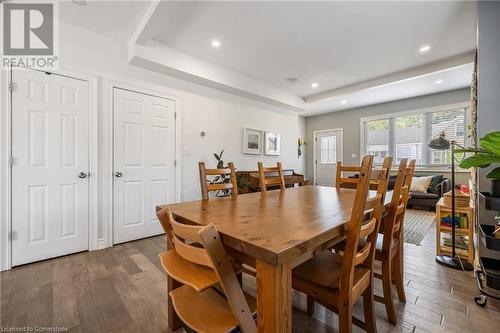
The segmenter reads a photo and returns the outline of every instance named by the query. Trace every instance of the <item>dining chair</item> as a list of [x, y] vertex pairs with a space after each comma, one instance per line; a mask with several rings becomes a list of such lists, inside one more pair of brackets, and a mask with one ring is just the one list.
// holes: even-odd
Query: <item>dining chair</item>
[[[314, 303], [317, 302], [339, 314], [339, 329], [341, 333], [352, 332], [352, 322], [368, 332], [376, 332], [373, 291], [373, 270], [376, 239], [383, 209], [384, 195], [388, 177], [387, 170], [380, 169], [376, 172], [372, 171], [373, 156], [364, 156], [361, 164], [357, 186], [349, 223], [347, 229], [347, 236], [342, 255], [334, 253], [330, 250], [322, 252], [292, 271], [292, 288], [307, 294], [307, 311], [311, 316], [314, 311]], [[363, 296], [364, 322], [352, 316], [352, 305]], [[374, 196], [368, 197], [370, 174], [378, 174], [380, 191]], [[365, 240], [361, 246], [360, 239]], [[366, 219], [368, 211], [370, 217]]]
[[338, 188], [356, 188], [359, 179], [354, 177], [349, 178], [345, 174], [346, 172], [352, 175], [358, 175], [361, 170], [361, 166], [345, 166], [342, 162], [338, 161], [336, 167], [336, 177], [335, 186]]
[[382, 270], [381, 274], [375, 273], [374, 276], [382, 280], [383, 292], [383, 296], [375, 295], [375, 300], [384, 304], [386, 309], [388, 320], [391, 324], [395, 325], [397, 320], [392, 293], [392, 284], [395, 283], [399, 301], [405, 303], [406, 299], [404, 288], [403, 275], [403, 224], [405, 212], [410, 195], [409, 189], [410, 189], [416, 161], [412, 159], [408, 165], [406, 159], [401, 159], [397, 173], [395, 184], [393, 189], [391, 202], [387, 214], [383, 219], [381, 227], [384, 231], [378, 235], [375, 257], [376, 260], [381, 262]]
[[[359, 174], [361, 167], [359, 166], [346, 166], [341, 163], [343, 162], [337, 162], [336, 175], [336, 181], [335, 186], [339, 188], [356, 188], [357, 184], [359, 180]], [[385, 157], [381, 168], [386, 169], [390, 172], [390, 168], [392, 167], [392, 156], [387, 156], [389, 157]], [[370, 190], [377, 190], [378, 186], [378, 180], [376, 179], [376, 175], [370, 175]], [[347, 172], [351, 173], [355, 177], [346, 177], [343, 172]]]
[[[237, 181], [234, 164], [230, 161], [227, 168], [217, 169], [207, 169], [204, 162], [199, 162], [199, 170], [202, 199], [206, 200], [209, 199], [209, 192], [217, 191], [226, 191], [230, 190], [233, 198], [235, 198], [238, 196], [238, 192]], [[222, 183], [210, 184], [207, 179], [207, 176], [215, 176], [215, 178], [219, 177], [218, 179]]]
[[[264, 167], [262, 162], [258, 162], [259, 176], [261, 192], [267, 192], [267, 186], [275, 186], [279, 185], [280, 189], [283, 190], [285, 189], [285, 183], [282, 166], [281, 162], [277, 162], [277, 167]], [[265, 176], [268, 174], [278, 175], [270, 178]]]
[[198, 332], [231, 332], [238, 329], [245, 333], [250, 332], [257, 332], [255, 320], [256, 302], [254, 298], [242, 290], [237, 278], [230, 260], [225, 251], [216, 227], [212, 224], [205, 226], [196, 226], [183, 224], [175, 220], [168, 208], [163, 208], [157, 214], [167, 233], [168, 238], [174, 248], [160, 253], [161, 264], [168, 275], [183, 285], [169, 292], [169, 296], [176, 314], [189, 329]]

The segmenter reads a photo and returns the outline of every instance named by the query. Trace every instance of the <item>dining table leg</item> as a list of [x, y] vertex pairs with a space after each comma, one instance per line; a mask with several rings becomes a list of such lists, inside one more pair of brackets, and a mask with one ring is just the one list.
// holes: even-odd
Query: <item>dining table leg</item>
[[257, 296], [257, 320], [258, 332], [273, 333], [286, 333], [292, 331], [291, 322], [292, 311], [291, 288], [291, 266], [286, 263], [275, 266], [259, 260], [256, 261]]

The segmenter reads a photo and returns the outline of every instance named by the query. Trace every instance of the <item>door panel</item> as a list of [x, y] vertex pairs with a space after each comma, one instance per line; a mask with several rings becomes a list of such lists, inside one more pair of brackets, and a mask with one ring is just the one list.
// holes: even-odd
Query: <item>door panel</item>
[[342, 157], [342, 130], [333, 130], [331, 131], [327, 131], [316, 133], [315, 139], [316, 159], [315, 163], [316, 171], [316, 185], [323, 186], [335, 186], [336, 165], [337, 161], [341, 161]]
[[12, 230], [14, 234], [12, 245], [12, 264], [16, 265], [81, 251], [88, 249], [89, 199], [89, 185], [88, 178], [79, 178], [79, 172], [89, 173], [89, 88], [87, 82], [67, 77], [30, 70], [14, 70], [13, 77], [16, 87], [12, 94], [12, 155], [14, 159], [12, 170]]
[[115, 172], [114, 189], [114, 213], [113, 232], [114, 244], [160, 234], [163, 230], [156, 217], [156, 205], [174, 202], [175, 194], [175, 101], [121, 89], [114, 88], [114, 168]]

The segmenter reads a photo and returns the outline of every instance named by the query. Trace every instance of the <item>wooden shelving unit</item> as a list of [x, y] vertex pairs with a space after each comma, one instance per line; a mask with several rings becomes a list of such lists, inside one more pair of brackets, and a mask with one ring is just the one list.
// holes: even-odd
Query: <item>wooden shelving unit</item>
[[[467, 249], [456, 247], [456, 255], [473, 263], [474, 255], [473, 233], [474, 227], [474, 208], [472, 204], [467, 207], [456, 207], [455, 211], [456, 214], [467, 218], [467, 228], [462, 228], [457, 226], [455, 229], [456, 240], [456, 244], [458, 244], [461, 237], [464, 237]], [[442, 225], [441, 219], [451, 215], [451, 207], [444, 205], [444, 198], [441, 198], [436, 206], [436, 255], [451, 255], [452, 250], [451, 246], [444, 244], [444, 238], [451, 238], [451, 234], [452, 228], [449, 226]]]

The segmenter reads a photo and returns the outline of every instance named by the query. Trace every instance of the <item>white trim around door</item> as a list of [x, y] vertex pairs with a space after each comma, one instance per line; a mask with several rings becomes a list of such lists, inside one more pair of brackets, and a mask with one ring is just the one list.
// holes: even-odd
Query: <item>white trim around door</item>
[[316, 154], [317, 148], [317, 135], [322, 133], [336, 131], [340, 132], [341, 140], [342, 143], [340, 147], [340, 158], [338, 161], [342, 162], [343, 160], [343, 128], [333, 128], [335, 129], [330, 129], [314, 131], [313, 134], [313, 184], [316, 185], [317, 183], [317, 152]]
[[[0, 271], [7, 270], [12, 267], [12, 243], [11, 239], [12, 231], [12, 203], [11, 199], [12, 187], [12, 138], [12, 102], [11, 89], [16, 89], [16, 84], [11, 82], [12, 75], [12, 71], [2, 70], [0, 78], [0, 94], [4, 102], [0, 107], [0, 145], [1, 149], [0, 160], [0, 259]], [[89, 171], [90, 175], [89, 182], [89, 223], [88, 227], [89, 243], [88, 249], [93, 250], [97, 248], [97, 195], [98, 191], [97, 180], [98, 170], [97, 165], [97, 153], [98, 149], [97, 140], [97, 77], [87, 74], [63, 68], [61, 70], [50, 72], [53, 74], [76, 79], [87, 82], [89, 91]]]

